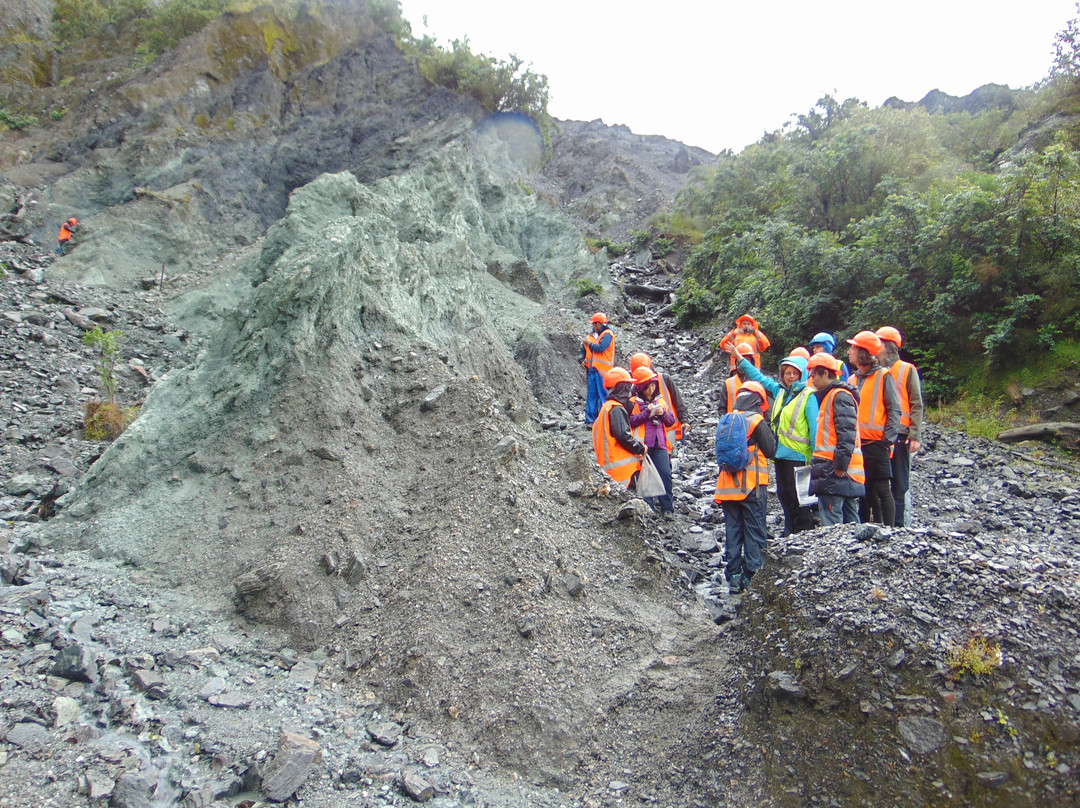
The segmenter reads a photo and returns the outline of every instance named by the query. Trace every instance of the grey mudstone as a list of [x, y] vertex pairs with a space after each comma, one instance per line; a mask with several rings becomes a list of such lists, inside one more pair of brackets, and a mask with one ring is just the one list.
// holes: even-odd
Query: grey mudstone
[[418, 774], [407, 772], [403, 774], [403, 785], [406, 792], [414, 801], [425, 802], [431, 799], [435, 794], [434, 786], [422, 776]]
[[771, 695], [777, 698], [800, 698], [804, 695], [804, 691], [795, 676], [789, 672], [783, 671], [775, 671], [768, 674], [767, 679], [769, 691]]
[[96, 681], [98, 676], [97, 665], [93, 653], [78, 642], [59, 651], [49, 674], [73, 681], [90, 683]]
[[42, 748], [45, 744], [49, 735], [48, 730], [39, 724], [31, 722], [18, 723], [7, 732], [6, 741], [11, 744], [32, 752]]
[[916, 754], [923, 755], [929, 754], [941, 748], [945, 743], [948, 737], [945, 726], [941, 722], [931, 718], [918, 716], [904, 716], [899, 719], [899, 731], [909, 749]]
[[428, 412], [434, 410], [440, 399], [447, 393], [447, 386], [443, 384], [433, 389], [425, 398], [420, 408], [422, 412]]
[[249, 708], [253, 700], [251, 696], [233, 691], [235, 692], [227, 692], [208, 697], [207, 702], [212, 705], [223, 708], [240, 709], [245, 709]]
[[268, 766], [261, 780], [261, 790], [269, 801], [282, 802], [289, 799], [303, 783], [313, 767], [321, 759], [321, 752], [318, 743], [311, 739], [296, 733], [283, 731], [279, 740], [279, 749], [273, 760]]
[[393, 722], [371, 722], [366, 726], [366, 730], [370, 737], [378, 743], [384, 746], [392, 747], [398, 743], [401, 739], [403, 731], [401, 726]]

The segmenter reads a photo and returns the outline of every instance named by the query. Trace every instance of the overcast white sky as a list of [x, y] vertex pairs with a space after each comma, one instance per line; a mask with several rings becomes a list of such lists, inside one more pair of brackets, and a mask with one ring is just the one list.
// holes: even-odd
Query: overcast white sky
[[737, 151], [787, 122], [792, 114], [807, 112], [824, 93], [857, 98], [876, 108], [893, 95], [913, 102], [935, 88], [954, 95], [965, 95], [986, 82], [1028, 87], [1048, 75], [1054, 36], [1076, 13], [1075, 0], [1029, 0], [1020, 4], [980, 0], [908, 0], [902, 3], [867, 0], [653, 0], [647, 3], [636, 0], [400, 0], [415, 36], [431, 35], [444, 44], [468, 36], [473, 51], [504, 59], [512, 52], [549, 78], [550, 112], [557, 118], [624, 124], [637, 134], [659, 134], [714, 152], [727, 148]]

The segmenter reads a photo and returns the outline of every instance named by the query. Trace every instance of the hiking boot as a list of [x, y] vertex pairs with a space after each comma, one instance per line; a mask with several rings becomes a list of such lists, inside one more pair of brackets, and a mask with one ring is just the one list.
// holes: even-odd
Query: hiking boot
[[663, 519], [667, 521], [674, 521], [675, 516], [673, 511], [664, 511], [662, 515]]
[[729, 594], [734, 595], [738, 595], [742, 593], [746, 586], [746, 578], [740, 573], [736, 573], [728, 582], [728, 586]]

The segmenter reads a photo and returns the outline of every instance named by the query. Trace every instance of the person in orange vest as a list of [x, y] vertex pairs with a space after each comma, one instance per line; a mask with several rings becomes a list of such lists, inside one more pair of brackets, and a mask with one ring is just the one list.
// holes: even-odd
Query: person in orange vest
[[606, 398], [604, 376], [615, 367], [615, 335], [608, 325], [608, 318], [604, 312], [596, 312], [591, 318], [593, 332], [584, 338], [579, 355], [580, 366], [587, 371], [587, 395], [585, 417], [586, 425], [591, 426], [595, 421]]
[[674, 425], [667, 429], [668, 442], [673, 461], [677, 462], [679, 446], [683, 438], [686, 423], [684, 403], [675, 381], [671, 376], [653, 368], [651, 358], [647, 353], [637, 352], [630, 357], [630, 373], [636, 377], [636, 372], [640, 366], [655, 370], [659, 387], [659, 393], [670, 408], [675, 420]]
[[604, 376], [604, 386], [608, 390], [607, 398], [592, 426], [593, 446], [597, 461], [603, 471], [629, 489], [641, 467], [641, 457], [646, 453], [646, 447], [632, 432], [629, 419], [634, 406], [631, 400], [633, 389], [633, 377], [625, 368], [615, 367]]
[[[718, 396], [718, 413], [721, 417], [725, 414], [734, 411], [735, 402], [739, 391], [746, 380], [746, 373], [736, 364], [732, 369], [729, 377], [719, 391]], [[745, 359], [752, 362], [753, 358], [752, 348], [744, 343], [736, 347], [736, 353], [740, 360]]]
[[721, 339], [719, 345], [720, 349], [728, 352], [731, 356], [731, 368], [734, 370], [740, 358], [737, 348], [741, 345], [747, 345], [753, 350], [750, 359], [758, 369], [761, 365], [761, 353], [768, 349], [771, 343], [767, 336], [761, 332], [758, 323], [749, 314], [745, 314], [736, 319], [736, 327]]
[[900, 402], [892, 376], [880, 365], [877, 358], [882, 349], [881, 340], [873, 331], [861, 331], [847, 341], [849, 345], [848, 359], [856, 369], [850, 380], [859, 391], [858, 424], [865, 469], [866, 496], [860, 501], [860, 517], [863, 522], [876, 521], [891, 527], [895, 524], [895, 507], [891, 487], [892, 470], [891, 451], [899, 432], [900, 420]]
[[858, 502], [865, 494], [865, 475], [858, 428], [859, 393], [856, 389], [836, 377], [839, 361], [827, 353], [818, 353], [811, 357], [807, 364], [810, 380], [819, 404], [813, 455], [811, 462], [811, 493], [818, 497], [818, 508], [821, 524], [859, 523]]
[[64, 223], [61, 226], [58, 237], [58, 245], [56, 253], [60, 255], [66, 253], [71, 245], [74, 233], [78, 230], [79, 222], [75, 217], [71, 217]]
[[631, 429], [642, 439], [647, 451], [664, 483], [665, 495], [645, 500], [654, 508], [658, 506], [664, 519], [674, 518], [674, 508], [672, 492], [672, 476], [669, 451], [672, 447], [668, 435], [675, 425], [675, 416], [667, 401], [662, 397], [657, 373], [645, 366], [640, 366], [632, 372], [637, 399], [635, 411], [630, 414], [629, 421]]
[[[750, 381], [743, 385], [735, 401], [733, 412], [722, 416], [718, 425], [715, 445], [717, 462], [720, 468], [713, 500], [722, 506], [725, 518], [725, 576], [731, 594], [740, 594], [748, 587], [754, 575], [762, 568], [767, 537], [766, 517], [767, 513], [768, 459], [774, 458], [776, 448], [776, 439], [767, 419], [762, 414], [766, 407], [766, 392], [759, 383]], [[730, 465], [733, 449], [746, 450], [740, 462]], [[744, 433], [746, 443], [740, 446]]]
[[900, 526], [909, 526], [908, 502], [910, 495], [910, 477], [912, 456], [919, 452], [924, 405], [921, 389], [921, 380], [916, 366], [900, 358], [899, 350], [902, 345], [902, 334], [893, 326], [884, 326], [875, 332], [882, 342], [882, 351], [879, 357], [880, 363], [893, 378], [899, 396], [901, 415], [899, 433], [893, 448], [891, 485], [895, 508], [895, 525]]

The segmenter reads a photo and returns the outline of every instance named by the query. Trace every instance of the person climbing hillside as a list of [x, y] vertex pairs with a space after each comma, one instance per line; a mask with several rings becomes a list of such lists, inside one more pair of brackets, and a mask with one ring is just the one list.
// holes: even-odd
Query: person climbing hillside
[[677, 461], [680, 444], [684, 435], [684, 431], [687, 421], [686, 417], [687, 409], [674, 379], [669, 374], [663, 373], [652, 366], [652, 358], [644, 352], [637, 352], [630, 357], [630, 371], [633, 376], [639, 367], [645, 367], [655, 371], [659, 387], [659, 394], [670, 408], [675, 421], [667, 430], [668, 443], [673, 461]]
[[[725, 414], [734, 411], [736, 399], [739, 391], [746, 380], [746, 373], [736, 364], [732, 369], [730, 375], [718, 392], [718, 413], [721, 417]], [[744, 344], [736, 347], [736, 353], [742, 359], [748, 359], [752, 361], [753, 353], [750, 346]]]
[[819, 353], [809, 358], [808, 368], [819, 406], [811, 465], [811, 492], [818, 497], [818, 509], [822, 526], [859, 522], [859, 499], [865, 495], [865, 474], [859, 435], [858, 418], [859, 395], [856, 389], [836, 378], [838, 361], [828, 353]]
[[58, 245], [56, 251], [58, 255], [66, 254], [70, 249], [72, 245], [74, 234], [79, 230], [79, 223], [76, 217], [71, 217], [61, 225], [58, 236]]
[[737, 318], [735, 328], [722, 338], [719, 344], [720, 349], [728, 352], [731, 356], [731, 369], [735, 368], [739, 359], [737, 348], [741, 345], [749, 346], [752, 350], [752, 361], [758, 369], [761, 365], [761, 354], [770, 347], [771, 343], [769, 339], [760, 329], [758, 324], [754, 318], [747, 313]]
[[667, 401], [662, 397], [657, 373], [645, 366], [639, 366], [632, 374], [635, 381], [634, 389], [637, 396], [637, 410], [629, 415], [629, 424], [633, 431], [643, 426], [643, 433], [639, 436], [643, 441], [647, 451], [664, 483], [665, 495], [658, 497], [645, 499], [652, 507], [658, 507], [664, 519], [671, 519], [675, 515], [672, 493], [672, 475], [669, 452], [672, 447], [667, 434], [675, 425], [675, 416]]
[[744, 358], [739, 363], [739, 368], [748, 380], [760, 383], [773, 398], [770, 416], [770, 425], [778, 441], [774, 462], [776, 473], [776, 490], [784, 515], [784, 536], [814, 528], [813, 517], [809, 507], [800, 506], [794, 470], [811, 462], [813, 450], [813, 438], [817, 423], [818, 403], [812, 387], [808, 384], [807, 359], [797, 356], [790, 356], [779, 363], [780, 381], [773, 380], [754, 367], [752, 363]]
[[900, 421], [900, 404], [893, 378], [879, 363], [878, 357], [882, 349], [881, 339], [872, 331], [861, 331], [847, 341], [849, 345], [848, 359], [857, 368], [850, 382], [859, 389], [858, 425], [865, 470], [866, 495], [860, 503], [860, 519], [864, 522], [876, 521], [891, 527], [895, 525], [895, 505], [891, 489], [892, 465], [890, 451], [898, 436]]
[[608, 390], [607, 398], [592, 426], [593, 448], [600, 468], [626, 488], [630, 488], [641, 466], [641, 458], [646, 452], [646, 447], [632, 432], [629, 419], [634, 406], [631, 400], [633, 389], [633, 377], [625, 368], [615, 367], [604, 376], [604, 386]]
[[716, 461], [720, 469], [713, 501], [721, 505], [725, 519], [725, 576], [731, 594], [740, 594], [746, 590], [755, 574], [762, 568], [767, 537], [766, 525], [768, 470], [767, 459], [774, 458], [777, 440], [762, 413], [766, 406], [766, 392], [759, 383], [751, 381], [743, 385], [735, 401], [733, 412], [722, 416], [717, 427], [715, 442]]
[[591, 426], [595, 421], [606, 398], [604, 376], [615, 367], [615, 333], [609, 328], [607, 315], [603, 312], [595, 312], [590, 319], [593, 332], [584, 338], [579, 354], [579, 362], [587, 372], [587, 392], [585, 418], [586, 425]]
[[[809, 349], [811, 356], [820, 353], [825, 353], [831, 355], [835, 354], [836, 341], [832, 334], [827, 332], [818, 332], [811, 340], [809, 344]], [[837, 377], [842, 381], [846, 382], [850, 381], [851, 372], [847, 365], [838, 359], [836, 363], [837, 369]]]
[[891, 484], [895, 508], [895, 525], [900, 526], [909, 526], [908, 504], [912, 456], [921, 449], [920, 440], [924, 408], [919, 371], [914, 365], [901, 359], [899, 351], [902, 345], [902, 334], [893, 326], [884, 326], [875, 332], [882, 342], [882, 351], [879, 357], [880, 363], [892, 377], [899, 397], [901, 414], [899, 431], [892, 453], [892, 473]]

